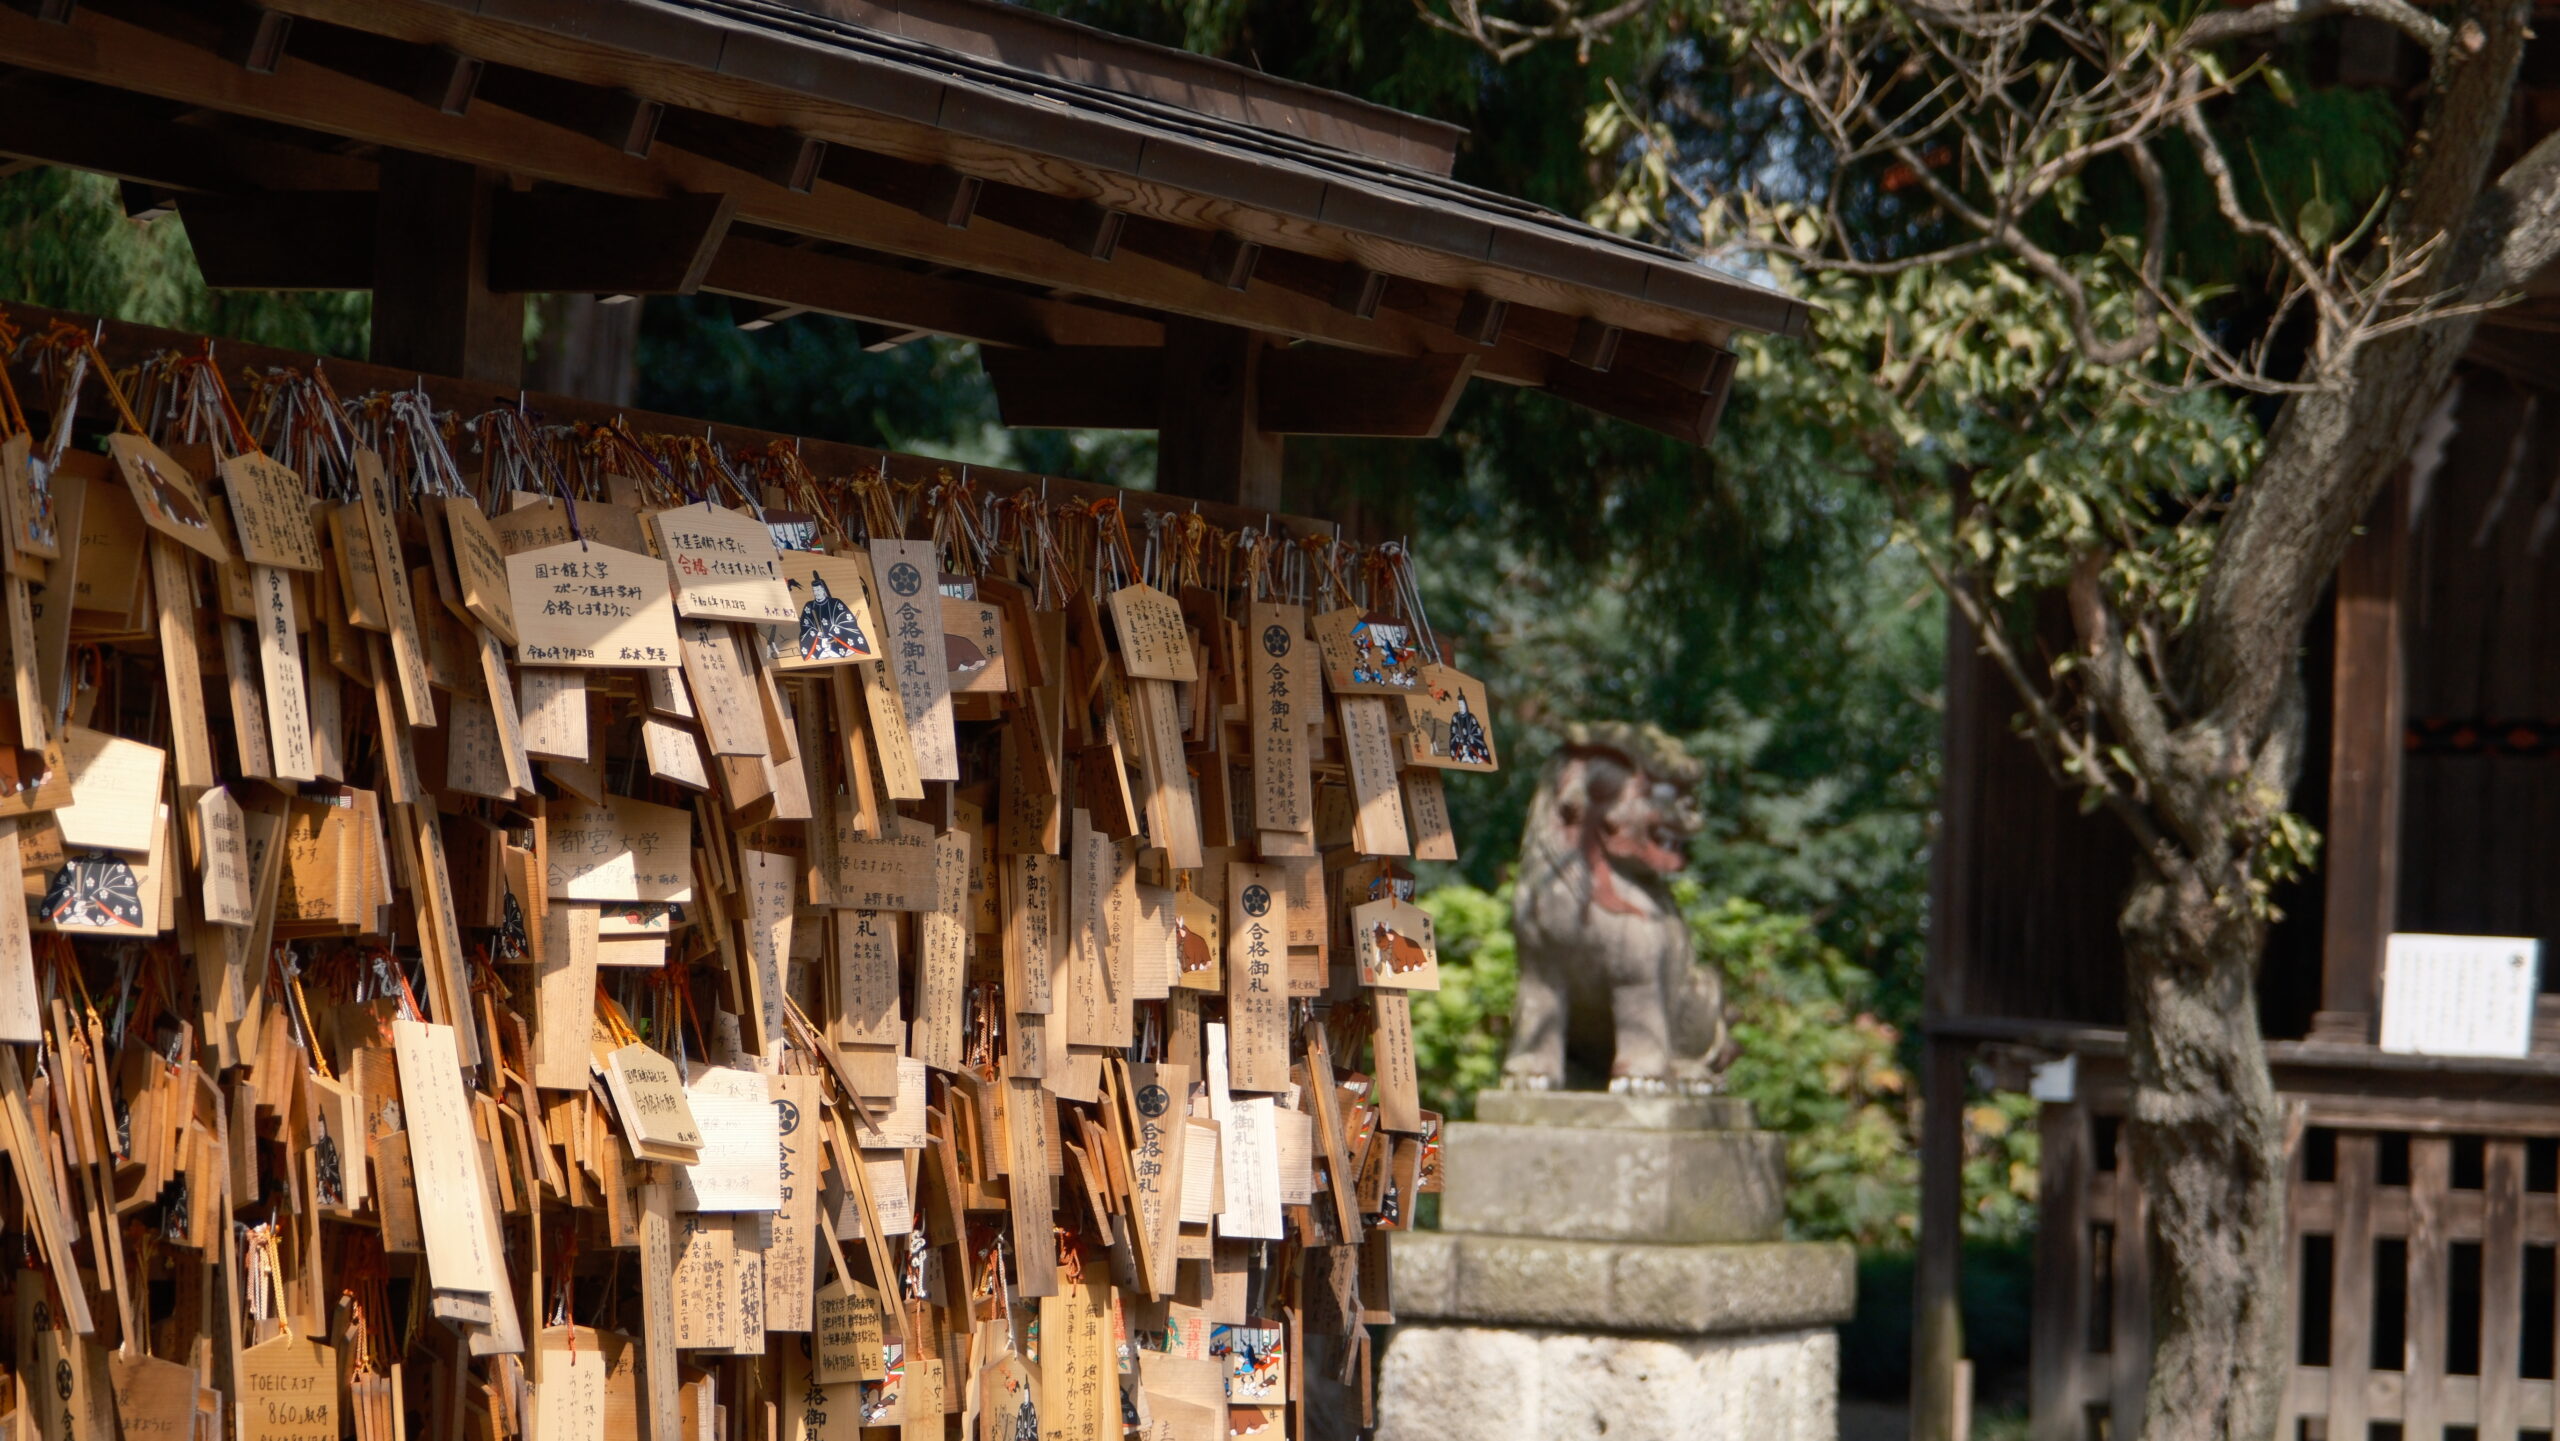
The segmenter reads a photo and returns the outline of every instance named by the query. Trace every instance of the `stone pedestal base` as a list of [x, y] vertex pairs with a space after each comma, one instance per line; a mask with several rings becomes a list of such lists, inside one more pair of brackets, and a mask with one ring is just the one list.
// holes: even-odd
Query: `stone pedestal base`
[[1833, 1441], [1837, 1434], [1837, 1336], [1827, 1327], [1720, 1336], [1662, 1337], [1423, 1322], [1400, 1324], [1385, 1355], [1380, 1384], [1378, 1441], [1548, 1441], [1605, 1437], [1609, 1441]]
[[1777, 1137], [1753, 1130], [1748, 1107], [1734, 1101], [1493, 1092], [1479, 1099], [1479, 1121], [1451, 1125], [1445, 1142], [1441, 1230], [1396, 1234], [1391, 1292], [1397, 1320], [1381, 1366], [1378, 1441], [1519, 1441], [1605, 1437], [1609, 1441], [1739, 1438], [1743, 1441], [1833, 1441], [1837, 1434], [1837, 1341], [1830, 1328], [1854, 1309], [1854, 1258], [1848, 1246], [1783, 1242], [1783, 1149]]

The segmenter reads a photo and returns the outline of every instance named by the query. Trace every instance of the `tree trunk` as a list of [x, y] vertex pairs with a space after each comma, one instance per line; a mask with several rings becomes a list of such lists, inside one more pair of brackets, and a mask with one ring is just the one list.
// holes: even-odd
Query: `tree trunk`
[[2258, 1030], [2255, 988], [2267, 927], [2241, 900], [2221, 901], [2188, 862], [2167, 872], [2145, 859], [2119, 919], [2126, 950], [2132, 1099], [2126, 1130], [2133, 1167], [2149, 1207], [2150, 1308], [2155, 1332], [2142, 1441], [2268, 1441], [2276, 1435], [2287, 1372], [2283, 1353], [2288, 1297], [2284, 1258], [2285, 1127]]

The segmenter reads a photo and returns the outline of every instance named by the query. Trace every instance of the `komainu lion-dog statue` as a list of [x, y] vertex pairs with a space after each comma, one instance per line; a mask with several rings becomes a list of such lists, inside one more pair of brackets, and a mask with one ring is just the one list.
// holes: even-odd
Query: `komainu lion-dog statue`
[[1684, 843], [1701, 826], [1691, 794], [1704, 773], [1700, 764], [1655, 726], [1612, 722], [1573, 725], [1563, 748], [1548, 762], [1528, 818], [1513, 904], [1519, 983], [1503, 1085], [1518, 1089], [1561, 1088], [1569, 1048], [1580, 1070], [1598, 1071], [1597, 1058], [1607, 1054], [1611, 1091], [1638, 1093], [1712, 1093], [1729, 1058], [1721, 974], [1698, 962], [1693, 939], [1670, 894], [1669, 879], [1685, 866]]

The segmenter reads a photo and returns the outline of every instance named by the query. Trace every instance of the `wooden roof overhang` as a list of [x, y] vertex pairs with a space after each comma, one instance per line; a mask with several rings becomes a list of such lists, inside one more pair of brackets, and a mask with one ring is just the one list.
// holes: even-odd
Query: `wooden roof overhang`
[[[1251, 425], [1276, 434], [1436, 435], [1470, 377], [1537, 389], [1698, 444], [1709, 438], [1730, 381], [1736, 332], [1802, 333], [1800, 302], [1447, 177], [1459, 132], [1437, 122], [976, 0], [273, 0], [13, 0], [0, 10], [0, 154], [107, 173], [174, 197], [209, 285], [246, 288], [377, 289], [376, 359], [385, 358], [384, 267], [455, 262], [403, 249], [468, 250], [490, 292], [720, 293], [755, 307], [748, 319], [816, 311], [877, 325], [883, 342], [926, 332], [981, 341], [1007, 424], [1150, 428], [1187, 402], [1201, 325], [1250, 336]], [[492, 179], [477, 226], [446, 234], [450, 204], [411, 194], [420, 155]]]

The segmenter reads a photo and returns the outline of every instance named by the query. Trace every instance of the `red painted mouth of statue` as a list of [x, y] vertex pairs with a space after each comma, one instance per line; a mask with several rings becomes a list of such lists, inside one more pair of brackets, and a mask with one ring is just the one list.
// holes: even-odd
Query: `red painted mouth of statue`
[[1613, 859], [1632, 862], [1664, 875], [1679, 871], [1685, 864], [1685, 856], [1651, 834], [1628, 835], [1620, 833], [1607, 836], [1602, 843], [1604, 851]]

